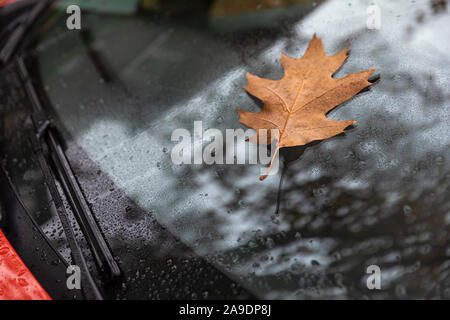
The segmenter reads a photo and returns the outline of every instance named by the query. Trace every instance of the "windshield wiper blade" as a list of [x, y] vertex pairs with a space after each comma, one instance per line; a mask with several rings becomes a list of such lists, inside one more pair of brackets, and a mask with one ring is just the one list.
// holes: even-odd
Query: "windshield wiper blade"
[[86, 239], [93, 256], [99, 272], [105, 280], [109, 280], [119, 277], [121, 273], [119, 268], [91, 211], [72, 170], [63, 149], [58, 139], [57, 131], [45, 114], [45, 110], [41, 104], [30, 78], [23, 59], [20, 56], [17, 60], [17, 67], [23, 81], [32, 106], [32, 119], [39, 143], [45, 143], [49, 150], [51, 162], [54, 169], [52, 173], [59, 181], [66, 197], [75, 216]]

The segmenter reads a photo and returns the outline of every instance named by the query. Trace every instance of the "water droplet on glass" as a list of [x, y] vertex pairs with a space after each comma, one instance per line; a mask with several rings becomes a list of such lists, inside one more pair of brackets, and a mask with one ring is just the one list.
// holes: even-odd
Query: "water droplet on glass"
[[403, 206], [403, 211], [405, 216], [409, 216], [412, 212], [412, 208], [408, 205], [404, 205], [406, 206]]
[[266, 246], [270, 249], [274, 247], [275, 245], [274, 240], [271, 238], [267, 238], [266, 241]]

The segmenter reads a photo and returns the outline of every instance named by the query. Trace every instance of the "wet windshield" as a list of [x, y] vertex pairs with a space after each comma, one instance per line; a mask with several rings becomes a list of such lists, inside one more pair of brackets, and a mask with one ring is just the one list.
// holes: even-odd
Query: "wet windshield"
[[[150, 215], [197, 253], [259, 298], [450, 298], [449, 258], [450, 184], [449, 78], [450, 21], [445, 1], [233, 1], [198, 1], [184, 9], [181, 1], [143, 1], [147, 5], [138, 11], [132, 7], [117, 11], [83, 10], [81, 30], [67, 31], [65, 13], [55, 14], [45, 26], [35, 52], [42, 80], [66, 139], [74, 141], [126, 196], [136, 202], [145, 214], [133, 217], [126, 211], [103, 213], [100, 221], [113, 250], [116, 242], [145, 245], [150, 236], [146, 224]], [[343, 134], [316, 144], [284, 150], [281, 155], [279, 172], [259, 182], [261, 165], [197, 164], [174, 164], [170, 155], [176, 143], [171, 141], [172, 132], [180, 127], [194, 132], [194, 121], [202, 121], [203, 130], [247, 128], [238, 121], [237, 109], [255, 112], [261, 109], [261, 103], [245, 92], [246, 72], [270, 79], [280, 79], [284, 73], [280, 64], [281, 52], [296, 58], [301, 57], [314, 33], [322, 39], [326, 54], [331, 55], [349, 46], [351, 55], [335, 77], [374, 68], [381, 80], [327, 116], [337, 120], [355, 119], [359, 123]], [[367, 290], [367, 268], [378, 264], [382, 273], [382, 290]], [[380, 14], [379, 25], [371, 26], [367, 19], [375, 12]], [[100, 202], [105, 194], [96, 194], [93, 199]]]

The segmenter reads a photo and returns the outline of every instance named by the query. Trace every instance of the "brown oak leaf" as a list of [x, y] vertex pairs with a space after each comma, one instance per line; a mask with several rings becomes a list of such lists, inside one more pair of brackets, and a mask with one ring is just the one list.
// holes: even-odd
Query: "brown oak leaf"
[[304, 145], [316, 140], [323, 140], [342, 133], [346, 127], [357, 122], [352, 120], [342, 121], [333, 120], [326, 117], [327, 113], [340, 104], [348, 100], [365, 88], [373, 84], [367, 81], [375, 69], [350, 74], [340, 79], [332, 78], [333, 74], [339, 69], [347, 58], [348, 47], [333, 56], [326, 56], [321, 39], [314, 35], [304, 55], [299, 60], [282, 54], [281, 61], [284, 71], [284, 75], [281, 80], [271, 80], [258, 77], [247, 73], [248, 85], [244, 87], [247, 92], [261, 100], [264, 104], [260, 112], [255, 113], [239, 110], [240, 122], [256, 130], [256, 134], [248, 140], [262, 144], [271, 144], [276, 139], [268, 134], [267, 141], [259, 141], [259, 129], [278, 129], [278, 142], [267, 172], [260, 180], [265, 180], [271, 168], [276, 155], [280, 148]]

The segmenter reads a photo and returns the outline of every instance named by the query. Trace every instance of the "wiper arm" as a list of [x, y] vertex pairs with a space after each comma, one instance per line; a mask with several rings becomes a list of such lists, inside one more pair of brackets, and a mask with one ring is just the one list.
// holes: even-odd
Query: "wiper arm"
[[25, 15], [20, 18], [18, 25], [14, 27], [9, 36], [4, 46], [0, 51], [0, 65], [6, 65], [14, 54], [19, 46], [26, 35], [26, 33], [29, 29], [36, 21], [44, 11], [54, 0], [40, 0], [34, 5], [29, 14]]
[[[35, 136], [36, 140], [35, 142], [41, 149], [43, 144], [48, 148], [50, 155], [51, 162], [54, 168], [51, 173], [47, 175], [49, 179], [57, 178], [60, 183], [65, 195], [87, 241], [100, 274], [109, 280], [120, 276], [120, 270], [89, 207], [72, 170], [62, 147], [58, 139], [58, 135], [56, 129], [47, 117], [38, 97], [35, 89], [32, 83], [23, 59], [21, 57], [17, 59], [17, 67], [23, 81], [32, 106], [32, 119], [36, 132]], [[52, 193], [52, 197], [59, 197], [57, 191]], [[68, 215], [62, 210], [62, 215]], [[75, 247], [75, 251], [79, 250]]]

